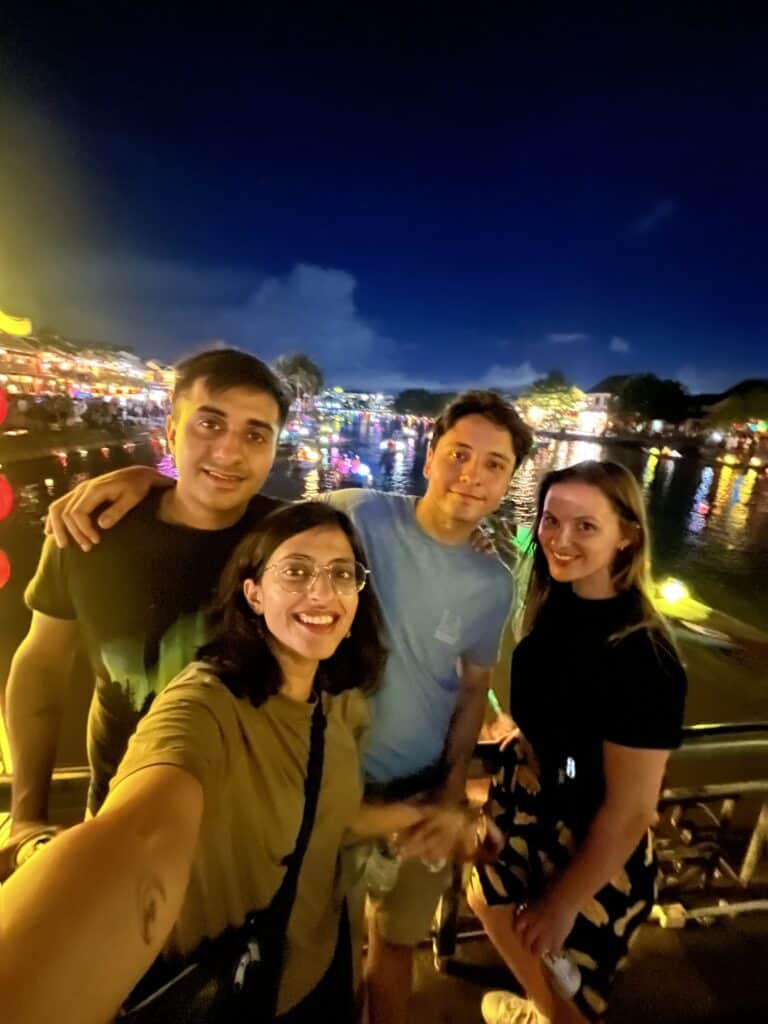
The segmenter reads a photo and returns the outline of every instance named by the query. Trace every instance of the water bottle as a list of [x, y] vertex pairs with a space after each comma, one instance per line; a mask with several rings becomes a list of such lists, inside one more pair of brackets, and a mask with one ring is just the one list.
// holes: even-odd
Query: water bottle
[[400, 868], [400, 863], [390, 844], [383, 840], [377, 840], [374, 844], [366, 863], [365, 874], [368, 889], [373, 896], [381, 896], [392, 890], [397, 882]]
[[570, 999], [577, 993], [581, 985], [581, 973], [577, 966], [566, 954], [562, 953], [556, 956], [547, 953], [541, 958], [550, 971], [554, 988], [564, 999]]

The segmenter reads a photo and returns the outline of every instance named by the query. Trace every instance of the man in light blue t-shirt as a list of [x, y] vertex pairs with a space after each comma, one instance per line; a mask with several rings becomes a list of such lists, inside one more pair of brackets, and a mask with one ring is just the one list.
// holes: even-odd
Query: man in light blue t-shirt
[[462, 662], [489, 670], [496, 662], [500, 636], [514, 597], [512, 577], [500, 560], [477, 552], [468, 544], [450, 545], [440, 542], [421, 528], [417, 498], [361, 489], [348, 489], [324, 494], [324, 500], [349, 516], [361, 538], [385, 624], [388, 658], [380, 688], [372, 698], [372, 726], [364, 754], [365, 779], [382, 785], [438, 769], [463, 680]]
[[[444, 807], [426, 823], [434, 847], [449, 855], [455, 845], [462, 817], [454, 810], [464, 800], [467, 770], [483, 719], [491, 672], [497, 658], [502, 629], [514, 601], [512, 576], [498, 558], [475, 552], [469, 542], [480, 521], [496, 510], [507, 491], [514, 470], [530, 449], [532, 434], [510, 406], [493, 392], [466, 392], [451, 403], [436, 422], [424, 470], [429, 485], [423, 498], [354, 489], [328, 493], [323, 498], [349, 515], [362, 540], [385, 623], [389, 656], [380, 689], [373, 699], [372, 725], [363, 761], [370, 792], [394, 798], [421, 791]], [[413, 948], [425, 937], [438, 900], [450, 876], [448, 871], [432, 873], [419, 858], [403, 861], [394, 889], [373, 899], [366, 970], [370, 1024], [407, 1021], [412, 984]]]

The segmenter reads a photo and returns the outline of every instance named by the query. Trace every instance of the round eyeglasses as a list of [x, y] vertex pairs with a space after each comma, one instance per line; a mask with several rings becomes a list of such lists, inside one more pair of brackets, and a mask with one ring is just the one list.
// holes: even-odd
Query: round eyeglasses
[[324, 573], [333, 590], [339, 595], [350, 595], [363, 589], [370, 571], [358, 561], [338, 560], [322, 566], [307, 558], [288, 557], [265, 567], [265, 571], [272, 571], [282, 589], [290, 593], [304, 593], [310, 589], [321, 573]]

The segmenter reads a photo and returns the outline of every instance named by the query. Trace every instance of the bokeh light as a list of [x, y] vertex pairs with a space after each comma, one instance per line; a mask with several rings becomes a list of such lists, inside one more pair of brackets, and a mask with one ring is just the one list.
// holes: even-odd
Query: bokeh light
[[8, 517], [13, 509], [14, 501], [13, 491], [9, 482], [5, 476], [0, 475], [0, 522]]
[[0, 589], [6, 586], [10, 579], [11, 575], [10, 559], [4, 550], [0, 549]]

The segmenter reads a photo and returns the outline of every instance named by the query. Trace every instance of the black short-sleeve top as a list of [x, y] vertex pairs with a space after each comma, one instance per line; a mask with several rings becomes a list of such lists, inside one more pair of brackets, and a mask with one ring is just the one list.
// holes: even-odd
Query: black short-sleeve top
[[630, 590], [605, 600], [590, 600], [578, 597], [569, 585], [554, 584], [531, 632], [520, 642], [513, 655], [511, 674], [511, 712], [539, 759], [543, 781], [558, 806], [558, 811], [577, 832], [583, 832], [604, 797], [603, 741], [636, 748], [671, 750], [680, 745], [687, 682], [685, 672], [674, 648], [663, 632], [640, 627], [615, 640], [614, 636], [642, 618], [639, 593]]

